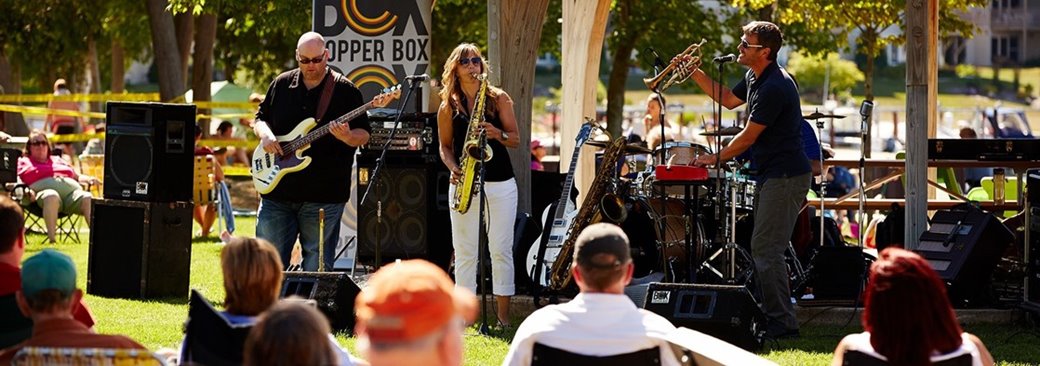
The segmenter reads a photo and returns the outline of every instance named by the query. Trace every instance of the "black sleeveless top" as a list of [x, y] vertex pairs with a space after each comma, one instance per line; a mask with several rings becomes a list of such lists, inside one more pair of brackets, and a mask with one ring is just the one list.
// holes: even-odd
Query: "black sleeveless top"
[[[485, 181], [492, 182], [499, 182], [508, 180], [514, 178], [514, 174], [507, 149], [499, 140], [489, 139], [487, 141], [492, 150], [492, 158], [485, 167]], [[470, 117], [468, 111], [456, 110], [452, 118], [453, 134], [453, 148], [459, 163], [461, 166], [461, 161], [460, 157], [462, 153], [470, 121]], [[496, 127], [504, 130], [503, 125], [497, 113], [493, 114], [487, 113], [485, 108], [485, 115], [484, 120]], [[465, 96], [460, 93], [461, 106], [465, 106], [468, 104]], [[489, 94], [486, 103], [494, 101]], [[516, 138], [514, 135], [509, 138]]]

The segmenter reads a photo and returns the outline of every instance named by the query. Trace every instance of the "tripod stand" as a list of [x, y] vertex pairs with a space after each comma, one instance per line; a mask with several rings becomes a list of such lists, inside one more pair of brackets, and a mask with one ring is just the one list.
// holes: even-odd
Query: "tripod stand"
[[[751, 263], [752, 259], [749, 253], [736, 243], [736, 232], [737, 186], [738, 180], [737, 164], [730, 164], [730, 170], [726, 185], [729, 189], [729, 200], [729, 213], [725, 227], [725, 244], [703, 261], [700, 266], [700, 271], [706, 271], [715, 275], [726, 284], [735, 285], [748, 285], [753, 273], [753, 266], [748, 265], [738, 273], [737, 263], [739, 258], [744, 263]], [[725, 272], [721, 271], [711, 264], [721, 256], [725, 256]], [[725, 191], [720, 189], [717, 194], [722, 198]], [[721, 203], [717, 209], [722, 210]], [[719, 200], [720, 203], [727, 200]], [[723, 177], [717, 178], [721, 181]]]

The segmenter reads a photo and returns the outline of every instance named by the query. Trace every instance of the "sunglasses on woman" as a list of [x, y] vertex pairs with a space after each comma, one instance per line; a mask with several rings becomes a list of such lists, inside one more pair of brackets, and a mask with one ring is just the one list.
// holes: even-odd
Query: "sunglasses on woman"
[[27, 144], [30, 146], [48, 145], [47, 141], [42, 141], [38, 140], [36, 141], [31, 141]]
[[459, 64], [463, 65], [467, 65], [471, 63], [475, 65], [479, 65], [482, 63], [482, 59], [479, 57], [473, 57], [469, 58], [463, 58], [459, 60]]

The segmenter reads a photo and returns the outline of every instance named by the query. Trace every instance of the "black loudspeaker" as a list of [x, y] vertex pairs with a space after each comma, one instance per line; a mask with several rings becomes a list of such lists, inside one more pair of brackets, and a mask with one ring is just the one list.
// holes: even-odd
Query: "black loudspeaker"
[[[380, 261], [387, 262], [395, 259], [424, 258], [447, 270], [451, 250], [451, 226], [448, 204], [449, 173], [439, 160], [420, 158], [388, 156], [379, 174], [378, 185], [373, 187], [366, 202], [358, 207], [358, 259], [375, 259], [377, 243], [380, 251]], [[375, 166], [374, 155], [363, 154], [358, 156], [357, 188], [359, 201], [370, 185], [369, 180]]]
[[355, 320], [354, 306], [355, 300], [361, 289], [355, 284], [345, 272], [285, 272], [280, 297], [284, 298], [295, 295], [303, 298], [315, 300], [320, 311], [325, 314], [334, 330], [342, 330], [353, 331]]
[[87, 292], [99, 296], [126, 298], [146, 298], [167, 297], [186, 298], [189, 290], [189, 280], [191, 253], [192, 204], [187, 202], [158, 203], [120, 200], [96, 199], [92, 201], [92, 224], [90, 232], [87, 283]]
[[104, 179], [104, 197], [108, 199], [121, 199], [156, 202], [192, 201], [194, 139], [196, 106], [188, 104], [137, 103], [126, 102], [107, 102]]
[[864, 288], [867, 276], [868, 261], [864, 256], [862, 248], [854, 246], [839, 245], [841, 246], [821, 246], [813, 257], [810, 275], [810, 284], [814, 300], [844, 300], [854, 304], [858, 300]]
[[644, 286], [646, 290], [639, 297], [638, 285], [634, 291], [626, 291], [637, 305], [666, 318], [677, 327], [685, 327], [705, 333], [747, 350], [756, 350], [761, 348], [766, 322], [764, 315], [746, 287], [742, 286], [695, 284], [663, 283], [654, 282]]
[[914, 251], [926, 259], [948, 286], [948, 294], [953, 304], [970, 305], [985, 304], [991, 300], [990, 292], [990, 284], [993, 271], [1006, 248], [1014, 239], [1013, 233], [993, 215], [970, 205], [960, 205], [948, 210], [937, 211], [931, 219], [929, 230], [921, 234], [918, 247]]
[[1028, 225], [1029, 235], [1029, 239], [1026, 243], [1027, 275], [1025, 283], [1025, 303], [1030, 305], [1036, 313], [1040, 313], [1040, 170], [1029, 170], [1027, 174], [1026, 192], [1029, 210], [1029, 220]]

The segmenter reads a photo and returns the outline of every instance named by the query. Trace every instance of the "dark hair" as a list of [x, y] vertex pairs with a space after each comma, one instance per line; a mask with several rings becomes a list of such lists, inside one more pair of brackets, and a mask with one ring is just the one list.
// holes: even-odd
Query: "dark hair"
[[[631, 259], [627, 262], [613, 267], [587, 266], [577, 264], [578, 271], [580, 271], [583, 281], [587, 287], [596, 291], [601, 291], [606, 289], [620, 280], [624, 277], [629, 263], [631, 263]], [[602, 253], [595, 256], [599, 259], [608, 262], [617, 260], [617, 257], [611, 254]]]
[[20, 205], [7, 196], [0, 195], [0, 253], [8, 253], [13, 249], [18, 239], [23, 235], [24, 229], [24, 215]]
[[328, 339], [330, 328], [328, 321], [316, 308], [297, 301], [281, 301], [263, 314], [251, 330], [244, 346], [244, 365], [329, 365], [336, 364], [338, 358]]
[[227, 130], [231, 130], [233, 126], [230, 122], [226, 121], [222, 121], [218, 126], [217, 130], [222, 133]]
[[871, 334], [870, 341], [874, 349], [889, 360], [892, 365], [928, 365], [931, 352], [947, 353], [957, 349], [962, 343], [962, 332], [947, 296], [945, 286], [928, 262], [913, 252], [898, 248], [890, 247], [882, 251], [878, 259], [872, 266], [865, 294], [865, 305], [862, 320], [864, 329]]
[[33, 312], [50, 313], [56, 310], [65, 309], [69, 307], [72, 296], [72, 292], [65, 294], [56, 289], [45, 289], [37, 292], [31, 296], [26, 296], [26, 301], [29, 307]]
[[759, 44], [769, 48], [770, 50], [769, 60], [775, 61], [779, 51], [783, 44], [783, 34], [779, 27], [773, 23], [762, 21], [754, 21], [741, 28], [745, 34], [753, 34], [757, 36]]
[[221, 264], [223, 275], [223, 282], [226, 294], [225, 307], [228, 312], [237, 315], [255, 316], [268, 309], [277, 301], [283, 278], [283, 266], [278, 252], [271, 243], [263, 239], [240, 237], [234, 237], [221, 250]]
[[30, 131], [27, 142], [24, 146], [23, 156], [31, 156], [30, 149], [30, 145], [35, 137], [42, 137], [47, 143], [48, 156], [49, 155], [52, 147], [53, 147], [46, 133], [38, 129], [34, 129]]

